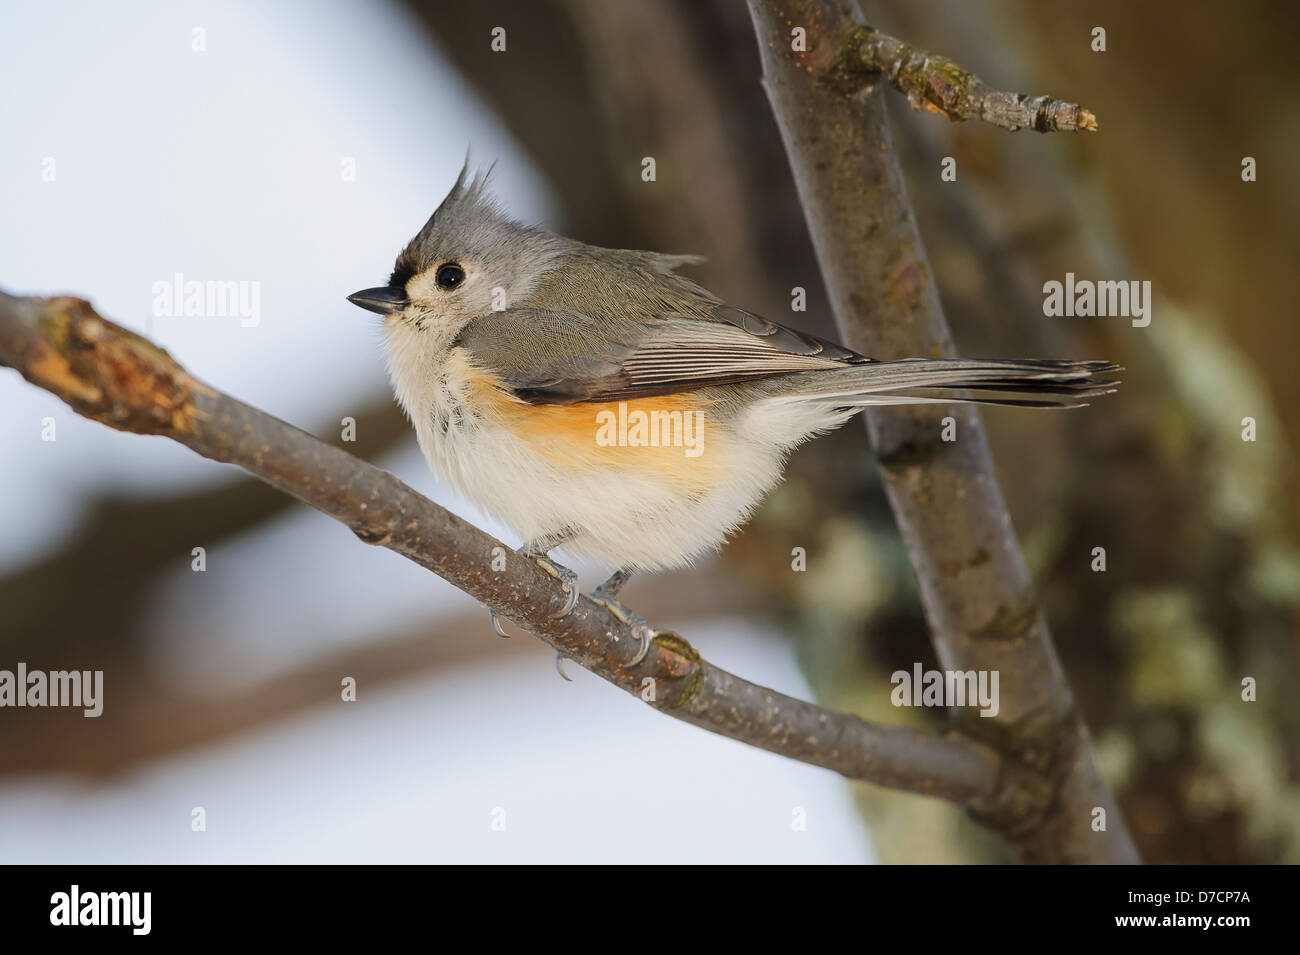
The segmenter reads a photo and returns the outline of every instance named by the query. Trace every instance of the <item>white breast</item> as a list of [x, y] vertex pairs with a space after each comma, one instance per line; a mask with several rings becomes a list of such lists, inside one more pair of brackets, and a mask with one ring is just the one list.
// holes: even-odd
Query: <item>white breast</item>
[[[477, 416], [467, 396], [472, 371], [466, 353], [430, 331], [388, 335], [388, 360], [397, 397], [414, 424], [419, 444], [433, 472], [486, 512], [514, 528], [525, 541], [573, 530], [575, 537], [560, 550], [614, 567], [664, 569], [679, 566], [720, 545], [778, 480], [785, 453], [810, 433], [840, 424], [847, 415], [805, 405], [762, 403], [713, 426], [726, 428], [730, 450], [726, 470], [706, 493], [690, 493], [681, 482], [658, 480], [652, 474], [631, 475], [606, 470], [565, 467], [564, 459], [541, 452], [488, 417]], [[693, 466], [685, 457], [681, 467]]]

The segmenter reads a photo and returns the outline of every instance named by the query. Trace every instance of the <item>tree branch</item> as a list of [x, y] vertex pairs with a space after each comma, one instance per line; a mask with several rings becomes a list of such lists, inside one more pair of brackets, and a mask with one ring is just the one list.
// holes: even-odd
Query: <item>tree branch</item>
[[990, 89], [979, 77], [945, 57], [928, 52], [864, 25], [850, 30], [844, 37], [843, 58], [838, 67], [843, 82], [856, 87], [882, 73], [894, 88], [905, 95], [914, 110], [938, 112], [955, 121], [975, 119], [1013, 131], [1028, 127], [1041, 132], [1068, 131], [1096, 131], [1098, 127], [1095, 115], [1083, 107], [1044, 95], [1034, 96]]
[[[996, 478], [979, 416], [970, 406], [909, 406], [867, 409], [867, 428], [880, 460], [887, 491], [917, 577], [936, 652], [945, 669], [999, 671], [1001, 707], [996, 718], [967, 720], [968, 728], [1050, 781], [1055, 800], [1049, 814], [1004, 832], [1021, 857], [1034, 862], [1135, 862], [1138, 858], [1115, 800], [1100, 774], [1016, 540]], [[881, 89], [847, 90], [837, 73], [860, 41], [860, 21], [838, 0], [748, 0], [756, 31], [767, 91], [790, 161], [837, 322], [846, 345], [880, 360], [955, 354], [899, 168]], [[940, 441], [941, 416], [956, 418], [958, 441]], [[791, 30], [802, 25], [807, 32], [807, 50], [792, 49]], [[1097, 808], [1105, 810], [1105, 831], [1093, 831]]]
[[[99, 316], [88, 302], [74, 297], [18, 298], [0, 292], [0, 362], [57, 396], [82, 415], [127, 432], [166, 436], [213, 460], [232, 463], [341, 522], [364, 541], [386, 547], [431, 570], [604, 679], [680, 720], [760, 748], [878, 785], [947, 798], [987, 818], [1024, 820], [1044, 811], [1051, 795], [1033, 776], [1003, 759], [989, 746], [954, 733], [939, 737], [909, 728], [878, 725], [803, 702], [746, 681], [708, 663], [678, 634], [658, 634], [647, 657], [635, 667], [624, 664], [636, 648], [631, 630], [602, 607], [583, 597], [571, 615], [557, 621], [551, 614], [566, 603], [561, 586], [540, 567], [376, 467], [198, 381], [155, 344]], [[505, 559], [504, 571], [493, 570], [494, 554]]]

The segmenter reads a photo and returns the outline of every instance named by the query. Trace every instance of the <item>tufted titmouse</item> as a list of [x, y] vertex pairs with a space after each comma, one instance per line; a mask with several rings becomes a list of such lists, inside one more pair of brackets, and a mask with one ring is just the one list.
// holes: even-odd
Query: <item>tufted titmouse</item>
[[639, 630], [644, 656], [648, 630], [615, 598], [632, 570], [678, 567], [722, 543], [779, 479], [786, 454], [810, 436], [839, 426], [864, 406], [957, 401], [1067, 408], [1113, 390], [1112, 363], [1051, 360], [916, 359], [881, 362], [730, 305], [674, 271], [699, 257], [597, 248], [510, 220], [488, 194], [486, 173], [467, 183], [464, 168], [449, 195], [401, 253], [387, 285], [354, 293], [349, 301], [383, 315], [387, 359], [397, 398], [413, 422], [420, 447], [436, 475], [524, 536], [526, 552], [567, 585], [570, 612], [578, 597], [572, 573], [545, 558], [554, 547], [619, 569], [592, 596]]

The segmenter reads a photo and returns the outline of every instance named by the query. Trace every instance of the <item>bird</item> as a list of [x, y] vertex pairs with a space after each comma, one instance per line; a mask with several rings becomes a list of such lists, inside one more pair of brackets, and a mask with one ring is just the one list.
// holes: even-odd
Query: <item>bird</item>
[[[511, 218], [489, 189], [491, 169], [468, 176], [468, 159], [449, 193], [398, 256], [387, 284], [348, 295], [349, 302], [383, 316], [384, 352], [396, 399], [412, 423], [419, 446], [435, 476], [521, 535], [523, 552], [562, 583], [567, 600], [555, 617], [571, 614], [579, 596], [575, 573], [549, 557], [552, 551], [601, 563], [614, 570], [589, 596], [631, 627], [640, 644], [630, 665], [643, 659], [654, 634], [643, 619], [617, 599], [632, 573], [679, 568], [720, 547], [779, 481], [789, 452], [815, 435], [837, 428], [863, 409], [883, 405], [957, 402], [1067, 409], [1116, 390], [1118, 366], [1105, 361], [946, 358], [881, 361], [725, 302], [678, 271], [704, 261], [700, 256], [599, 248]], [[492, 629], [505, 636], [493, 612]]]

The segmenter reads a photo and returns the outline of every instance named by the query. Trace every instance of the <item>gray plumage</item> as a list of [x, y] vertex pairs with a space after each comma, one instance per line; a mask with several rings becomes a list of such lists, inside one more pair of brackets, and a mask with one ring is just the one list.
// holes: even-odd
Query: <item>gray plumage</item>
[[[523, 299], [474, 318], [463, 327], [454, 342], [501, 376], [517, 397], [534, 404], [616, 401], [757, 381], [780, 376], [790, 395], [851, 406], [886, 403], [911, 396], [918, 400], [973, 400], [981, 403], [1068, 407], [1111, 389], [1114, 383], [1103, 377], [1117, 368], [1104, 362], [978, 360], [877, 362], [841, 346], [724, 303], [674, 269], [703, 261], [701, 257], [592, 247], [509, 219], [486, 192], [487, 173], [466, 184], [463, 169], [454, 189], [398, 259], [395, 280], [417, 274], [447, 259], [467, 256], [515, 266], [515, 272], [542, 276]], [[548, 343], [544, 353], [535, 345], [540, 338]]]

